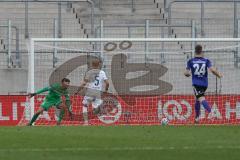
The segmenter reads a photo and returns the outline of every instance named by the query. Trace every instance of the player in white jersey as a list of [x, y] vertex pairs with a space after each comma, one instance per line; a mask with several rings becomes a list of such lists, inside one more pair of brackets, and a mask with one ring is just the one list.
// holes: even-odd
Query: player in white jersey
[[83, 108], [83, 114], [84, 124], [87, 125], [88, 123], [88, 107], [91, 103], [92, 105], [94, 114], [98, 114], [100, 111], [100, 107], [103, 102], [101, 98], [101, 94], [108, 91], [109, 85], [109, 84], [108, 80], [104, 71], [100, 69], [101, 63], [101, 61], [100, 60], [96, 58], [97, 59], [92, 60], [92, 69], [91, 69], [88, 71], [87, 71], [83, 81], [80, 86], [77, 92], [77, 93], [85, 87], [86, 89], [85, 95], [83, 101], [82, 100]]

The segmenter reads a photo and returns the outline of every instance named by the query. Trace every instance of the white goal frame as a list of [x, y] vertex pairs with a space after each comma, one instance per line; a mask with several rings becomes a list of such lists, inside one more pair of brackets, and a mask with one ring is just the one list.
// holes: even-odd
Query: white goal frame
[[[196, 42], [235, 42], [240, 44], [240, 38], [30, 38], [29, 43], [29, 48], [30, 50], [28, 56], [28, 93], [32, 93], [35, 91], [34, 82], [35, 82], [34, 75], [34, 56], [35, 50], [34, 46], [36, 42], [120, 42], [124, 41], [139, 42], [195, 42], [193, 43], [192, 44], [192, 49], [193, 49]], [[30, 98], [30, 110], [31, 118], [34, 114], [34, 98]], [[101, 47], [102, 51], [103, 47]]]

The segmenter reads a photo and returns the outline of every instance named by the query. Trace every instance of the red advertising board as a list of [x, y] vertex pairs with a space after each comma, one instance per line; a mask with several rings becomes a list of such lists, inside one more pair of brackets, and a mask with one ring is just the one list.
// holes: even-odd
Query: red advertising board
[[[142, 125], [159, 125], [163, 117], [167, 117], [169, 120], [169, 124], [180, 125], [189, 124], [193, 124], [194, 118], [194, 97], [190, 95], [166, 95], [155, 97], [131, 96], [126, 96], [116, 97], [110, 96], [104, 98], [104, 103], [101, 115], [97, 116], [93, 115], [91, 111], [91, 107], [89, 107], [89, 117], [91, 125], [113, 125], [117, 124]], [[219, 95], [217, 96], [208, 96], [206, 97], [209, 103], [212, 108], [212, 112], [209, 114], [204, 111], [203, 107], [201, 107], [201, 118], [200, 123], [205, 124], [240, 124], [240, 95]], [[26, 113], [25, 106], [26, 96], [10, 96], [0, 96], [0, 125], [14, 126], [19, 124], [25, 117]], [[71, 125], [75, 124], [80, 125], [83, 123], [82, 116], [82, 96], [71, 96], [74, 116], [72, 120], [66, 115], [61, 124], [67, 125]], [[56, 117], [54, 107], [40, 116], [35, 125], [54, 125]], [[35, 110], [37, 110], [43, 100], [43, 96], [37, 96], [35, 99]], [[127, 98], [135, 102], [130, 104], [125, 102]]]

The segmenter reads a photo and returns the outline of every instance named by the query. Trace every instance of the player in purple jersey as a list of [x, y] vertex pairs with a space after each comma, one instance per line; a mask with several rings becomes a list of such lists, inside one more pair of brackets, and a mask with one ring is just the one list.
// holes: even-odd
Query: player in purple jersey
[[195, 123], [197, 123], [199, 122], [200, 110], [200, 105], [202, 104], [205, 109], [210, 113], [211, 111], [211, 109], [208, 103], [205, 98], [205, 91], [207, 90], [208, 84], [208, 69], [215, 75], [219, 78], [223, 77], [222, 76], [222, 74], [217, 71], [212, 65], [210, 60], [206, 58], [204, 58], [204, 54], [202, 50], [202, 46], [200, 45], [196, 45], [195, 50], [195, 57], [189, 60], [187, 63], [186, 71], [184, 73], [185, 76], [188, 77], [192, 75], [192, 82], [194, 93], [196, 97], [195, 106]]

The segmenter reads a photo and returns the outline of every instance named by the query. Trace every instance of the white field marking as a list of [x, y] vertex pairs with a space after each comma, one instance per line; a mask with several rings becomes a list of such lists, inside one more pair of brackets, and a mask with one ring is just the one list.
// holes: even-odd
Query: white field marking
[[240, 146], [224, 146], [218, 145], [220, 146], [204, 147], [185, 146], [180, 147], [176, 147], [172, 146], [168, 147], [105, 147], [101, 148], [87, 147], [82, 147], [64, 148], [18, 148], [4, 149], [0, 149], [0, 152], [68, 152], [73, 151], [71, 152], [78, 151], [152, 151], [171, 150], [191, 150], [212, 149], [216, 150], [229, 149], [240, 149]]

